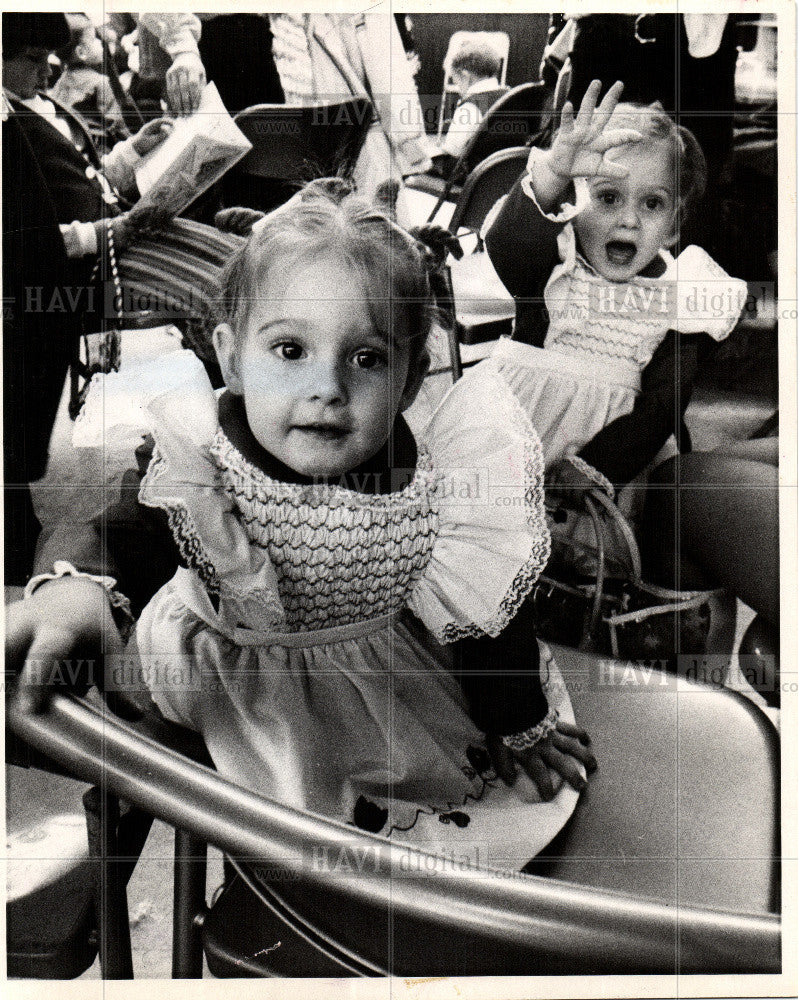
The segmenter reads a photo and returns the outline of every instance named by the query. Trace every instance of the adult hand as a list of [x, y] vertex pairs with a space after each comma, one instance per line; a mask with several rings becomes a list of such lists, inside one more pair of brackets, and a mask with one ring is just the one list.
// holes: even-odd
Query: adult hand
[[166, 83], [168, 105], [174, 115], [187, 116], [195, 112], [199, 106], [201, 94], [206, 82], [205, 69], [198, 54], [194, 53], [182, 53], [175, 58], [165, 77]]
[[583, 791], [587, 783], [581, 772], [577, 762], [583, 764], [588, 774], [596, 770], [597, 764], [595, 757], [589, 749], [590, 739], [585, 730], [558, 719], [555, 729], [531, 748], [523, 750], [513, 750], [505, 744], [500, 736], [487, 734], [486, 745], [496, 772], [507, 785], [512, 786], [517, 778], [519, 765], [534, 782], [542, 798], [547, 802], [554, 797], [552, 772], [558, 774], [578, 791]]

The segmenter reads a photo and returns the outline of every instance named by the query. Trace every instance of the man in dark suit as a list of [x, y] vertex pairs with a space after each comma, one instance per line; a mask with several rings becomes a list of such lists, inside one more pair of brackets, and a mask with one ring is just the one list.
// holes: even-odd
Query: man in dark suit
[[[76, 313], [48, 308], [68, 283], [66, 254], [44, 174], [16, 115], [4, 109], [2, 132], [3, 184], [3, 292], [5, 583], [23, 585], [32, 567], [34, 545], [39, 532], [28, 484], [44, 475], [50, 435], [66, 373], [80, 329]], [[19, 15], [5, 14], [3, 18], [3, 52], [26, 50], [32, 74], [44, 74], [48, 49], [63, 44], [70, 37], [65, 17], [59, 14], [26, 15], [29, 24], [14, 23]], [[34, 33], [40, 44], [28, 47]]]

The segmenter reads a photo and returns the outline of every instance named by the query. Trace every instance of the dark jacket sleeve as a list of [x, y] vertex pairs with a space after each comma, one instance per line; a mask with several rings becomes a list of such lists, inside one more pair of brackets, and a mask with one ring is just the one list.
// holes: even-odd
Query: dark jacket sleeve
[[522, 177], [511, 190], [485, 238], [486, 247], [492, 263], [502, 282], [516, 301], [516, 323], [514, 339], [542, 348], [548, 326], [548, 319], [543, 296], [545, 286], [555, 266], [560, 262], [556, 239], [564, 226], [545, 217], [521, 187]]
[[539, 675], [540, 660], [531, 605], [525, 601], [515, 618], [497, 638], [463, 639], [454, 644], [454, 664], [456, 673], [470, 706], [471, 716], [477, 726], [484, 731], [504, 735], [522, 732], [540, 722], [549, 710]]
[[690, 399], [699, 361], [710, 341], [708, 337], [696, 335], [682, 336], [670, 330], [642, 374], [640, 393], [631, 412], [615, 419], [598, 432], [579, 452], [580, 457], [602, 473], [614, 484], [622, 485], [630, 481], [649, 465], [671, 434], [679, 434], [684, 414]]
[[43, 534], [37, 555], [35, 573], [51, 572], [56, 560], [65, 560], [84, 572], [113, 576], [117, 581], [117, 589], [130, 600], [133, 612], [136, 617], [148, 601], [171, 577], [180, 564], [180, 558], [164, 511], [146, 507], [138, 502], [139, 487], [152, 453], [153, 441], [149, 439], [136, 452], [138, 468], [127, 470], [123, 476], [119, 499], [115, 503], [89, 523], [71, 523], [63, 520], [52, 530]]

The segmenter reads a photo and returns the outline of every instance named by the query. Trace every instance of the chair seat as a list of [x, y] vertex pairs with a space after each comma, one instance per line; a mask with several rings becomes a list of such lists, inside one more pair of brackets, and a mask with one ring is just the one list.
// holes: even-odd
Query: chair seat
[[510, 334], [515, 313], [515, 302], [500, 280], [487, 254], [480, 252], [467, 255], [460, 260], [451, 262], [450, 270], [458, 331], [461, 342], [468, 344], [485, 342]]
[[[674, 675], [617, 664], [563, 647], [556, 648], [557, 661], [569, 687], [577, 720], [593, 737], [593, 749], [599, 764], [570, 822], [547, 851], [527, 868], [531, 873], [659, 899], [674, 905], [703, 905], [736, 912], [768, 912], [777, 909], [779, 810], [778, 736], [766, 715], [755, 705], [734, 690], [680, 682]], [[695, 671], [700, 680], [701, 661]]]

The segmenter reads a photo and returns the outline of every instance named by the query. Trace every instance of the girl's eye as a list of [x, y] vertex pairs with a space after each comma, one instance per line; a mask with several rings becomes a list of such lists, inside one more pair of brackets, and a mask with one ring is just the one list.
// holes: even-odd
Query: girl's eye
[[273, 349], [284, 360], [291, 361], [300, 360], [305, 352], [299, 343], [289, 341], [276, 344]]
[[354, 356], [354, 363], [360, 368], [366, 370], [370, 370], [375, 368], [382, 363], [383, 359], [381, 355], [377, 352], [372, 350], [360, 350]]
[[652, 211], [655, 211], [661, 207], [662, 207], [663, 203], [662, 199], [657, 196], [652, 196], [647, 198], [645, 202], [646, 208]]
[[613, 191], [602, 191], [596, 196], [599, 202], [604, 205], [612, 205], [616, 204], [618, 197], [617, 193]]

